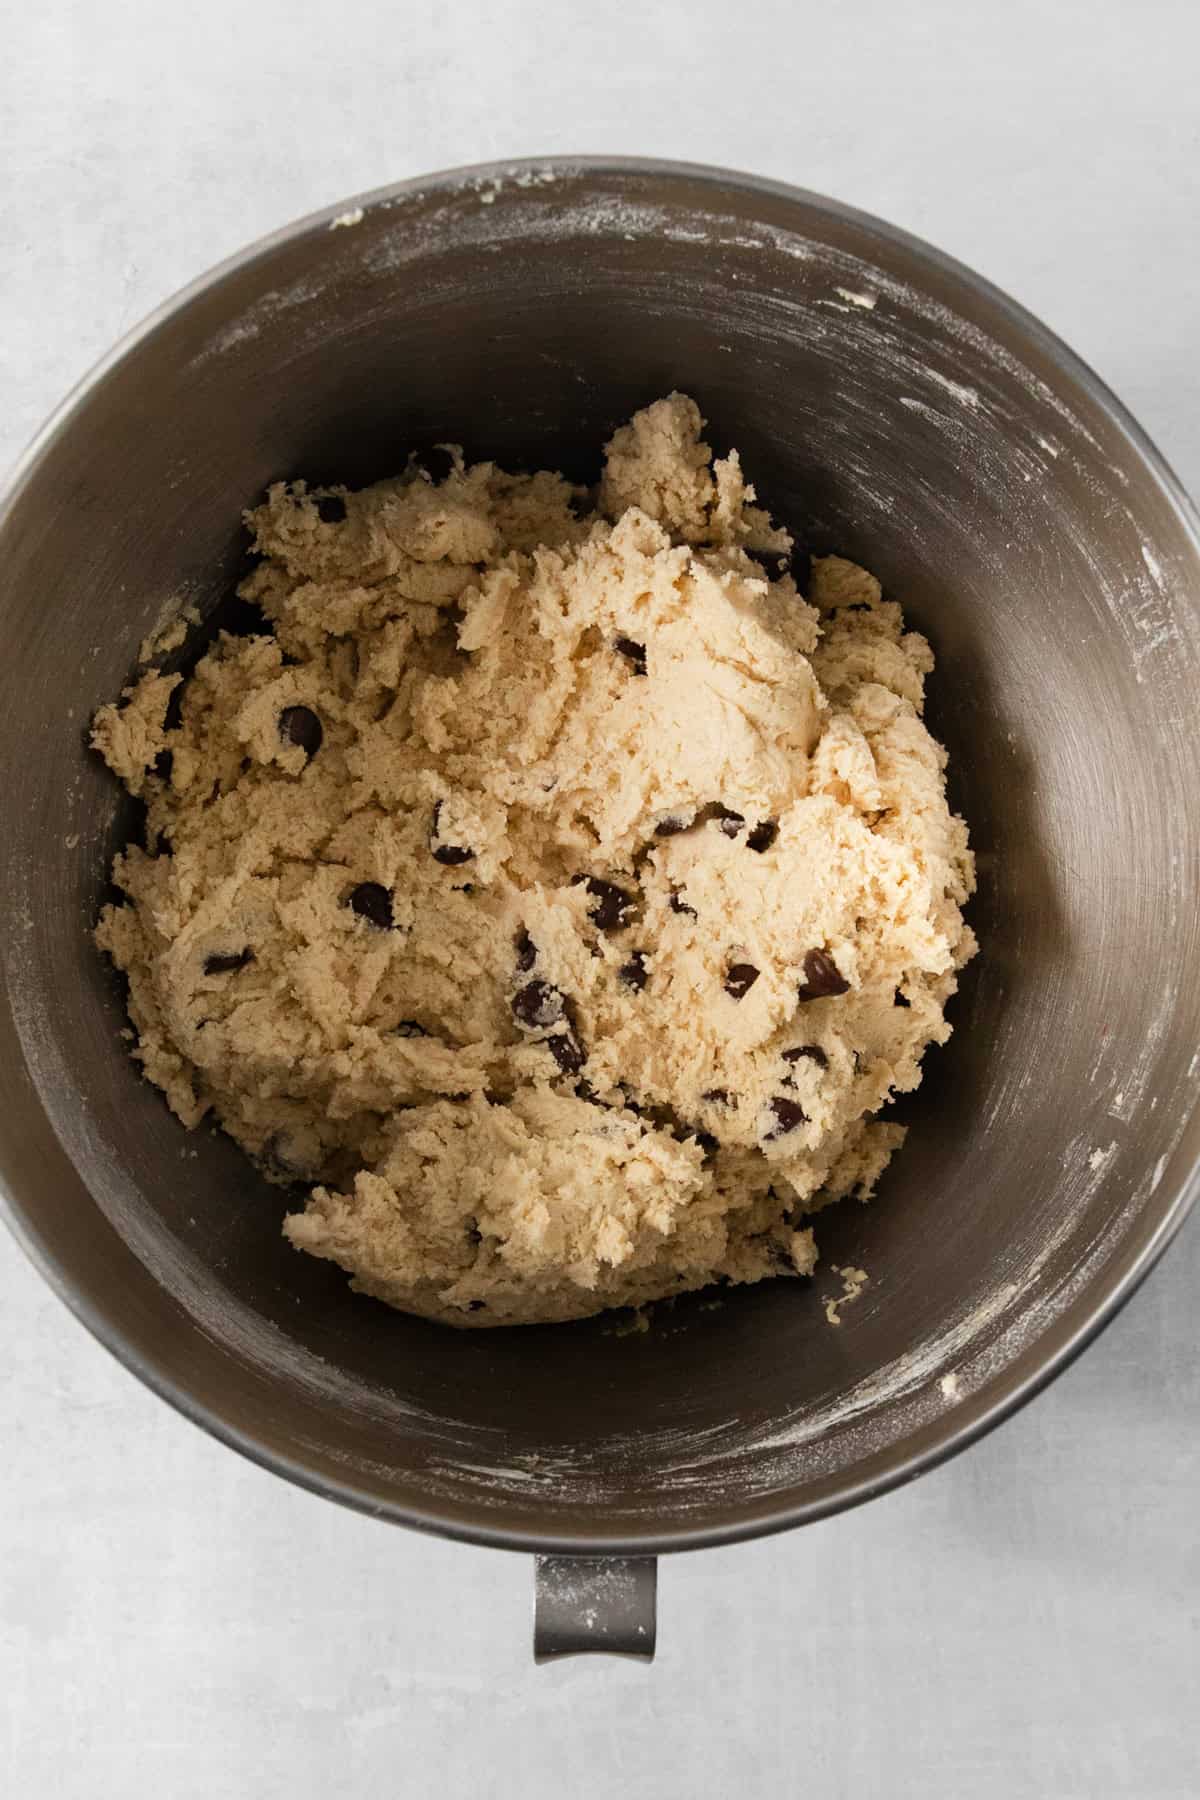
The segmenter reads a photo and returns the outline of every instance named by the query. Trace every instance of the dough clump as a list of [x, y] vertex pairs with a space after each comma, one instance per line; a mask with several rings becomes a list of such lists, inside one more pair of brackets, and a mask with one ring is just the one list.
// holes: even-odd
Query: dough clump
[[868, 1198], [904, 1131], [872, 1117], [892, 1093], [916, 1087], [924, 1048], [949, 1037], [943, 1011], [975, 942], [959, 911], [974, 887], [966, 829], [945, 803], [944, 755], [920, 717], [932, 653], [870, 573], [835, 555], [812, 560], [796, 586], [791, 537], [758, 508], [735, 453], [714, 462], [695, 403], [673, 393], [615, 432], [594, 492], [550, 472], [516, 476], [447, 448], [437, 480], [421, 462], [363, 492], [280, 483], [245, 517], [260, 561], [239, 592], [258, 631], [217, 637], [187, 678], [152, 668], [94, 721], [94, 744], [147, 810], [144, 843], [125, 847], [112, 872], [128, 903], [104, 908], [96, 939], [127, 977], [137, 1059], [187, 1127], [215, 1118], [272, 1179], [303, 1193], [283, 1227], [293, 1245], [344, 1267], [358, 1288], [404, 1310], [468, 1327], [569, 1319], [706, 1286], [814, 1270], [813, 1213], [847, 1195]]

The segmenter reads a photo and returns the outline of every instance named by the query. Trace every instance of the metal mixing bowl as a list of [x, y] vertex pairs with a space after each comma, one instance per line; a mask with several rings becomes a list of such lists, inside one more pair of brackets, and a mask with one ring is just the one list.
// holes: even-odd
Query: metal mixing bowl
[[[0, 521], [1, 745], [7, 824], [0, 1060], [0, 1168], [12, 1225], [49, 1280], [104, 1343], [186, 1414], [276, 1472], [365, 1511], [479, 1542], [587, 1557], [698, 1547], [798, 1524], [880, 1493], [971, 1441], [1060, 1369], [1131, 1293], [1179, 1224], [1197, 1188], [1200, 834], [1200, 544], [1195, 516], [1160, 456], [1099, 381], [1038, 323], [973, 274], [904, 234], [832, 202], [761, 180], [681, 165], [585, 162], [485, 168], [411, 182], [289, 228], [205, 277], [143, 326], [68, 400], [17, 472]], [[85, 748], [88, 717], [130, 677], [139, 641], [172, 602], [217, 608], [243, 565], [239, 511], [280, 476], [360, 483], [398, 470], [409, 447], [464, 439], [468, 455], [595, 476], [601, 443], [632, 410], [677, 386], [697, 397], [717, 447], [738, 446], [766, 504], [808, 544], [865, 560], [934, 644], [930, 725], [949, 750], [953, 801], [970, 822], [981, 882], [971, 917], [983, 945], [950, 1012], [956, 1033], [903, 1113], [912, 1132], [871, 1207], [846, 1204], [821, 1220], [818, 1279], [682, 1299], [643, 1334], [618, 1335], [612, 1321], [460, 1335], [352, 1296], [338, 1271], [295, 1254], [280, 1237], [281, 1199], [220, 1134], [185, 1135], [126, 1054], [122, 991], [89, 940], [112, 852], [132, 823], [114, 783]], [[872, 1283], [835, 1330], [820, 1306], [843, 1263], [866, 1267]]]

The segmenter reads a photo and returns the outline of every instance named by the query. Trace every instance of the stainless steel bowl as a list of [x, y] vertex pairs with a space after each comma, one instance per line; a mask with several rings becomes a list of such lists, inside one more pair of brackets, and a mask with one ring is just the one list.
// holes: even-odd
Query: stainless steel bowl
[[[559, 1629], [578, 1622], [583, 1587], [606, 1583], [619, 1642], [644, 1650], [649, 1564], [576, 1566], [569, 1558], [647, 1557], [795, 1525], [874, 1496], [967, 1444], [1058, 1372], [1128, 1297], [1180, 1223], [1198, 1185], [1200, 542], [1195, 514], [1146, 436], [1078, 359], [1017, 305], [925, 244], [828, 200], [753, 178], [683, 165], [585, 161], [482, 168], [406, 183], [288, 228], [203, 278], [132, 335], [65, 404], [17, 471], [0, 521], [0, 598], [5, 640], [0, 737], [8, 820], [0, 1055], [0, 1168], [12, 1225], [48, 1279], [104, 1343], [187, 1415], [276, 1472], [372, 1514], [484, 1543], [555, 1553]], [[589, 475], [613, 425], [672, 386], [696, 395], [717, 445], [738, 444], [766, 502], [809, 544], [866, 560], [936, 647], [930, 722], [950, 750], [954, 800], [969, 818], [981, 874], [973, 920], [984, 947], [951, 1011], [956, 1034], [905, 1111], [912, 1133], [875, 1202], [821, 1220], [822, 1265], [864, 1265], [872, 1285], [835, 1330], [819, 1304], [831, 1277], [682, 1300], [645, 1334], [618, 1335], [610, 1322], [458, 1335], [352, 1297], [338, 1272], [295, 1255], [280, 1238], [281, 1200], [219, 1134], [184, 1135], [123, 1050], [123, 995], [88, 938], [129, 813], [84, 745], [88, 716], [129, 677], [139, 641], [171, 601], [192, 600], [210, 620], [237, 578], [240, 509], [282, 475], [361, 482], [395, 470], [409, 446], [465, 438], [469, 453]]]

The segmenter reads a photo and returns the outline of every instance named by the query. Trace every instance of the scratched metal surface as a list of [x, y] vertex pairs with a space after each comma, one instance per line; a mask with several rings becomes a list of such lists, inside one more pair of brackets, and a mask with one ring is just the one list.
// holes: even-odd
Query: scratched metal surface
[[[536, 1677], [523, 1660], [528, 1570], [519, 1560], [397, 1536], [270, 1481], [190, 1431], [108, 1364], [4, 1245], [5, 1296], [15, 1354], [1, 1402], [12, 1473], [0, 1500], [9, 1545], [0, 1636], [6, 1675], [4, 1748], [23, 1792], [94, 1792], [154, 1779], [170, 1792], [325, 1792], [343, 1769], [369, 1792], [431, 1777], [496, 1793], [556, 1788], [718, 1792], [754, 1776], [768, 1789], [808, 1770], [816, 1790], [1167, 1795], [1194, 1792], [1198, 1766], [1185, 1708], [1195, 1669], [1196, 1352], [1187, 1299], [1197, 1277], [1193, 1232], [1113, 1331], [1038, 1406], [959, 1462], [873, 1508], [769, 1544], [670, 1562], [663, 1575], [661, 1660], [653, 1673], [581, 1666]], [[660, 26], [693, 85], [696, 113], [665, 125], [615, 66], [610, 78], [641, 120], [635, 148], [725, 161], [826, 187], [921, 230], [1005, 282], [1102, 367], [1194, 485], [1200, 473], [1185, 297], [1196, 276], [1185, 228], [1195, 198], [1170, 125], [1175, 62], [1143, 37], [1110, 26], [1088, 46], [1085, 83], [1034, 74], [1046, 119], [1020, 144], [1002, 132], [1007, 80], [1031, 81], [1014, 31], [980, 55], [939, 7], [907, 37], [877, 17], [878, 47], [858, 59], [871, 133], [849, 129], [846, 94], [799, 72], [851, 48], [829, 24], [764, 7], [760, 28], [783, 32], [807, 105], [765, 154], [755, 123], [764, 81], [731, 104], [712, 49]], [[442, 21], [393, 54], [396, 74], [434, 63], [434, 79], [404, 84], [413, 106], [399, 145], [375, 120], [347, 147], [324, 97], [310, 148], [292, 119], [287, 83], [314, 48], [268, 31], [274, 8], [250, 31], [254, 92], [198, 39], [160, 67], [152, 21], [100, 42], [78, 10], [54, 8], [21, 32], [14, 191], [4, 203], [7, 228], [26, 249], [3, 313], [15, 400], [4, 440], [8, 457], [75, 372], [178, 280], [305, 205], [472, 153], [532, 147], [494, 99], [474, 137], [447, 56], [514, 77], [525, 49]], [[620, 133], [598, 83], [584, 107], [545, 100], [534, 80], [539, 141], [608, 150]], [[484, 1733], [500, 1707], [535, 1728], [536, 1751], [496, 1757]], [[254, 186], [223, 142], [252, 117], [270, 153]], [[550, 33], [534, 54], [535, 74], [598, 51], [585, 25], [580, 44]], [[947, 177], [944, 149], [974, 122], [973, 167]], [[1119, 231], [1100, 178], [1118, 170]], [[46, 147], [91, 153], [52, 168]], [[426, 1617], [449, 1590], [454, 1617]], [[1063, 131], [1090, 153], [1061, 155]], [[881, 138], [901, 147], [879, 167]]]

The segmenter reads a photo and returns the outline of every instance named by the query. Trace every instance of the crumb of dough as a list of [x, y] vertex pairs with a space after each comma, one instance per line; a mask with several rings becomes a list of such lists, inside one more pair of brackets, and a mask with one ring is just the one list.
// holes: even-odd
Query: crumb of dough
[[151, 779], [154, 762], [165, 746], [165, 723], [171, 694], [180, 683], [182, 677], [154, 672], [143, 676], [136, 684], [123, 690], [120, 704], [101, 706], [93, 720], [91, 742], [134, 796], [141, 796]]
[[843, 1290], [841, 1295], [826, 1300], [824, 1304], [825, 1316], [830, 1325], [837, 1326], [841, 1324], [841, 1312], [844, 1307], [853, 1303], [860, 1297], [870, 1279], [866, 1271], [856, 1267], [831, 1265], [833, 1272], [841, 1277]]
[[151, 671], [95, 717], [92, 742], [147, 810], [144, 842], [126, 845], [112, 871], [128, 903], [103, 909], [96, 940], [126, 974], [138, 1061], [185, 1125], [216, 1120], [274, 1180], [306, 1192], [283, 1226], [291, 1244], [345, 1268], [356, 1287], [405, 1310], [468, 1327], [579, 1317], [708, 1286], [814, 1271], [813, 1214], [847, 1196], [868, 1198], [904, 1132], [873, 1116], [891, 1095], [917, 1086], [924, 1049], [949, 1037], [944, 1010], [975, 941], [960, 912], [974, 885], [966, 828], [944, 799], [945, 755], [921, 721], [931, 650], [867, 571], [835, 555], [815, 559], [799, 592], [789, 536], [758, 507], [735, 454], [713, 461], [694, 402], [676, 393], [641, 412], [613, 436], [598, 493], [465, 460], [453, 445], [364, 491], [278, 482], [245, 517], [259, 562], [238, 590], [268, 621], [264, 635], [216, 637], [167, 711], [180, 676]]
[[164, 606], [157, 623], [143, 639], [138, 651], [138, 666], [144, 667], [167, 656], [185, 644], [189, 626], [201, 624], [201, 615], [192, 602], [181, 605], [177, 598], [170, 598]]

